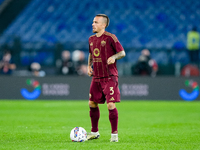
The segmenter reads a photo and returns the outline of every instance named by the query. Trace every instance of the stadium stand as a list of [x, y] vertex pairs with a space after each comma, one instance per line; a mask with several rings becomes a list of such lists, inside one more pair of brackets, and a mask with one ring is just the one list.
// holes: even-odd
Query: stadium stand
[[2, 4], [4, 0], [0, 0], [0, 6]]
[[193, 7], [199, 8], [200, 4], [200, 1], [193, 1], [192, 5], [189, 1], [182, 0], [176, 1], [171, 0], [167, 1], [163, 0], [157, 1], [153, 0], [147, 1], [142, 0], [140, 1], [133, 0], [125, 1], [114, 1], [107, 3], [107, 0], [102, 0], [100, 5], [97, 0], [90, 1], [88, 0], [80, 2], [79, 0], [75, 0], [71, 1], [67, 0], [63, 1], [64, 0], [33, 0], [29, 5], [7, 29], [3, 34], [4, 38], [0, 42], [8, 40], [6, 37], [13, 35], [20, 36], [23, 42], [58, 42], [56, 41], [65, 42], [85, 42], [91, 34], [91, 23], [95, 14], [100, 13], [107, 13], [111, 20], [110, 27], [107, 29], [118, 36], [120, 41], [126, 47], [133, 47], [138, 48], [142, 47], [151, 48], [172, 48], [177, 45], [181, 45], [185, 46], [186, 33], [192, 25], [198, 25], [200, 21], [198, 17], [200, 13], [200, 9], [196, 9]]
[[[2, 34], [0, 38], [0, 44], [9, 43], [13, 40], [13, 37], [20, 37], [24, 48], [27, 49], [33, 48], [38, 50], [44, 48], [44, 46], [54, 44], [58, 42], [64, 44], [64, 48], [79, 49], [87, 49], [88, 45], [87, 41], [89, 36], [92, 34], [91, 26], [94, 16], [99, 13], [106, 13], [110, 18], [111, 22], [107, 30], [117, 35], [120, 41], [125, 48], [130, 48], [139, 49], [146, 48], [155, 50], [156, 49], [176, 49], [168, 55], [166, 51], [153, 52], [152, 55], [156, 60], [160, 64], [175, 63], [180, 60], [183, 63], [187, 63], [189, 58], [185, 51], [180, 51], [186, 48], [186, 38], [187, 32], [191, 29], [193, 25], [200, 25], [200, 19], [196, 19], [200, 17], [200, 1], [180, 0], [176, 1], [172, 0], [158, 0], [160, 1], [152, 0], [141, 0], [139, 1], [135, 0], [121, 1], [109, 0], [109, 4], [107, 0], [101, 0], [100, 4], [98, 0], [91, 1], [87, 0], [82, 1], [76, 0], [32, 0], [28, 5], [8, 27]], [[129, 50], [126, 59], [121, 61], [134, 62], [136, 61], [139, 54]]]

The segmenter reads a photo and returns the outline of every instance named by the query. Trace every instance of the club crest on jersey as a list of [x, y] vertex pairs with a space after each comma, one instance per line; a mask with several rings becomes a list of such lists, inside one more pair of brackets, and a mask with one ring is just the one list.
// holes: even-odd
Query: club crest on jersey
[[106, 41], [101, 41], [101, 46], [105, 46], [106, 45]]
[[91, 41], [90, 46], [93, 46], [93, 42], [92, 43]]
[[93, 52], [94, 56], [98, 57], [100, 53], [99, 49], [97, 48], [95, 48]]

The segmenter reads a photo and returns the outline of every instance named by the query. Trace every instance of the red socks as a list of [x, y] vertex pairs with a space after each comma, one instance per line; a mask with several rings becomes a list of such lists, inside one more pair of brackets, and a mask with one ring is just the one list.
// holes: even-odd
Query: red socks
[[[98, 123], [100, 116], [100, 114], [99, 107], [93, 108], [90, 107], [90, 115], [92, 127], [91, 132], [97, 132], [98, 130]], [[116, 108], [115, 108], [111, 110], [109, 110], [109, 119], [111, 124], [112, 132], [112, 133], [116, 133], [118, 132], [117, 128], [118, 130], [118, 112]]]
[[118, 112], [116, 108], [115, 108], [111, 110], [109, 110], [109, 119], [111, 124], [112, 132], [113, 133], [117, 133], [118, 132], [117, 127], [118, 129]]
[[90, 107], [90, 115], [92, 127], [91, 131], [93, 132], [97, 132], [98, 130], [98, 123], [100, 116], [100, 114], [99, 107], [93, 108]]

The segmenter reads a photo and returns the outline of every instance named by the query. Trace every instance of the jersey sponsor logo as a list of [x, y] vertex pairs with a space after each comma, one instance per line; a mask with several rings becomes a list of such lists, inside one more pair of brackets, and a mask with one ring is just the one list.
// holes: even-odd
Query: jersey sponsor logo
[[106, 41], [101, 41], [101, 46], [105, 47], [104, 46], [106, 45]]
[[34, 87], [34, 90], [31, 92], [30, 93], [27, 89], [23, 88], [21, 90], [21, 94], [25, 99], [29, 100], [33, 100], [39, 97], [41, 93], [41, 87], [38, 81], [34, 80], [27, 79], [27, 82], [26, 80], [27, 85], [30, 85]]
[[94, 57], [93, 62], [102, 62], [102, 59], [100, 58], [95, 58]]
[[93, 52], [94, 54], [94, 56], [98, 57], [100, 54], [100, 52], [98, 48], [95, 48]]
[[188, 101], [192, 101], [196, 99], [198, 97], [199, 93], [199, 87], [197, 82], [187, 80], [186, 79], [185, 84], [187, 87], [192, 87], [193, 91], [190, 93], [188, 93], [185, 89], [181, 89], [179, 92], [180, 97], [184, 100]]

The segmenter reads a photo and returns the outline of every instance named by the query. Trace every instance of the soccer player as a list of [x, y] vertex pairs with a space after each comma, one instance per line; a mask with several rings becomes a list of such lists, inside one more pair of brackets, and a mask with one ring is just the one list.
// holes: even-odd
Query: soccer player
[[89, 37], [89, 46], [88, 69], [88, 75], [93, 76], [90, 87], [89, 102], [90, 111], [91, 125], [92, 125], [91, 132], [87, 136], [88, 140], [94, 139], [98, 139], [100, 136], [98, 128], [98, 123], [100, 116], [100, 111], [98, 105], [107, 102], [107, 106], [109, 113], [109, 118], [111, 125], [111, 142], [118, 142], [118, 112], [115, 103], [120, 101], [120, 92], [118, 86], [118, 73], [116, 65], [116, 60], [125, 57], [125, 52], [122, 46], [115, 35], [104, 30], [109, 24], [109, 19], [107, 15], [103, 14], [99, 14], [95, 16], [92, 26], [93, 28], [93, 33], [97, 33]]

